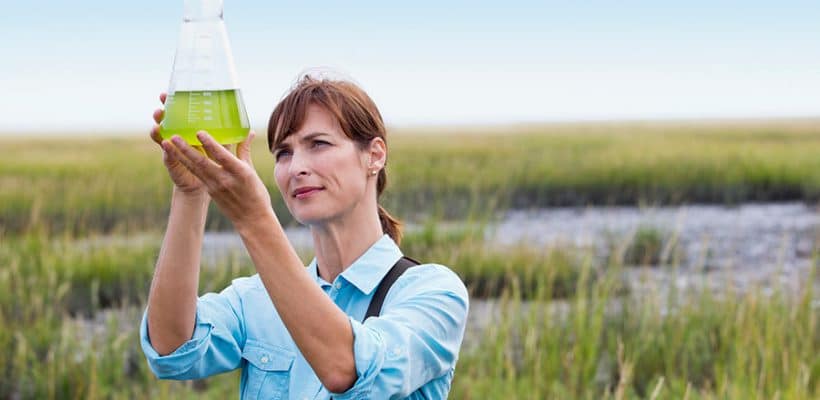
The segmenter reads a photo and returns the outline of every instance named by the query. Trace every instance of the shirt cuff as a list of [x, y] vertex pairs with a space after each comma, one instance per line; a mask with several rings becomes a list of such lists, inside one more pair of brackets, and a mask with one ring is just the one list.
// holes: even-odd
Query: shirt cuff
[[182, 344], [173, 352], [165, 356], [159, 355], [150, 342], [148, 334], [147, 313], [147, 309], [143, 316], [140, 328], [140, 338], [141, 346], [152, 372], [160, 379], [172, 379], [186, 372], [195, 364], [197, 360], [201, 359], [207, 351], [213, 325], [204, 321], [200, 317], [198, 310], [196, 314], [195, 328], [191, 339]]
[[373, 385], [383, 357], [383, 347], [381, 337], [374, 331], [365, 327], [362, 323], [351, 317], [348, 318], [350, 322], [354, 337], [354, 356], [357, 379], [353, 386], [343, 393], [331, 393], [333, 398], [338, 400], [355, 399], [368, 399]]

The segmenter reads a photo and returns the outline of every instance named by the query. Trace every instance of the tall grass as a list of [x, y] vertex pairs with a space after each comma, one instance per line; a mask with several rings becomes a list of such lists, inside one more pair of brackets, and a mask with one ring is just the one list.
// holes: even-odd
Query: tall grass
[[[396, 132], [389, 138], [391, 152], [388, 167], [390, 182], [383, 201], [387, 208], [405, 219], [422, 220], [432, 213], [448, 219], [463, 218], [475, 209], [492, 210], [501, 207], [535, 207], [563, 205], [711, 202], [732, 203], [747, 201], [794, 200], [817, 201], [820, 194], [820, 120], [774, 122], [662, 124], [637, 123], [524, 126], [475, 131]], [[0, 225], [8, 232], [21, 232], [32, 226], [48, 225], [49, 231], [124, 231], [155, 230], [165, 225], [171, 186], [160, 160], [160, 150], [143, 134], [128, 138], [66, 139], [0, 139], [5, 156], [0, 161]], [[292, 223], [273, 180], [273, 161], [262, 140], [258, 140], [253, 150], [256, 168], [274, 196], [274, 205], [284, 223]], [[230, 223], [212, 206], [208, 229], [229, 229]], [[430, 204], [439, 204], [439, 210], [430, 210]]]
[[[421, 229], [409, 232], [402, 242], [402, 249], [405, 254], [415, 258], [421, 262], [434, 262], [449, 266], [457, 272], [470, 290], [471, 298], [496, 298], [508, 288], [515, 284], [523, 298], [527, 299], [542, 295], [545, 291], [550, 293], [550, 298], [565, 298], [573, 295], [577, 288], [583, 259], [580, 254], [572, 249], [562, 248], [537, 248], [525, 245], [503, 248], [487, 243], [485, 229], [480, 225], [470, 224], [448, 228], [443, 228], [430, 220]], [[590, 279], [597, 279], [597, 274]]]
[[639, 296], [615, 297], [616, 273], [596, 282], [588, 291], [585, 285], [579, 285], [577, 296], [566, 303], [550, 303], [547, 298], [524, 301], [515, 289], [506, 293], [502, 300], [500, 320], [494, 321], [480, 339], [480, 345], [461, 355], [451, 396], [460, 399], [565, 399], [648, 398], [699, 399], [811, 399], [820, 397], [820, 330], [817, 325], [820, 312], [812, 302], [816, 295], [809, 284], [801, 293], [776, 292], [769, 296], [755, 290], [742, 294], [729, 291], [718, 295], [708, 292], [656, 292]]
[[[204, 389], [211, 398], [236, 397], [238, 377], [236, 373], [210, 379], [206, 382], [157, 382], [148, 369], [138, 343], [138, 325], [144, 306], [159, 246], [160, 235], [150, 234], [124, 237], [119, 241], [98, 237], [47, 236], [41, 232], [20, 236], [0, 236], [0, 338], [0, 398], [48, 399], [139, 398], [199, 398]], [[200, 285], [201, 292], [222, 290], [235, 277], [253, 273], [252, 266], [234, 256], [219, 260], [217, 265], [203, 266]]]
[[[416, 227], [408, 231], [402, 246], [405, 253], [422, 261], [448, 264], [466, 281], [476, 313], [489, 303], [501, 308], [483, 329], [471, 329], [459, 361], [451, 399], [566, 398], [811, 399], [820, 397], [820, 331], [817, 325], [820, 312], [812, 274], [798, 293], [755, 291], [678, 291], [672, 286], [629, 292], [623, 280], [625, 265], [678, 260], [674, 242], [649, 226], [624, 243], [612, 243], [613, 256], [603, 262], [582, 248], [537, 248], [524, 243], [506, 248], [487, 243], [487, 226], [503, 208], [596, 203], [663, 203], [709, 201], [729, 203], [757, 200], [820, 200], [820, 121], [744, 124], [585, 124], [520, 127], [468, 133], [450, 132], [398, 132], [391, 137], [390, 187], [383, 204]], [[138, 344], [137, 331], [167, 216], [171, 187], [154, 144], [142, 135], [138, 138], [0, 140], [4, 155], [0, 168], [0, 398], [156, 398], [163, 399], [236, 397], [239, 379], [236, 372], [193, 382], [159, 382], [150, 374]], [[219, 291], [234, 277], [255, 273], [247, 256], [230, 254], [202, 265], [200, 292]], [[273, 162], [260, 139], [254, 150], [255, 165], [274, 195]], [[212, 206], [208, 229], [230, 229], [228, 221]], [[273, 196], [279, 217], [287, 224], [290, 218], [280, 198]], [[819, 259], [815, 248], [813, 275]]]
[[[473, 295], [474, 312], [479, 312], [479, 289], [484, 276], [502, 276], [497, 292], [483, 292], [487, 296], [497, 297], [503, 311], [488, 324], [489, 328], [472, 332], [458, 365], [451, 399], [561, 398], [648, 398], [656, 389], [662, 398], [757, 398], [810, 399], [820, 395], [820, 335], [816, 297], [810, 284], [797, 294], [776, 291], [768, 296], [759, 291], [732, 293], [658, 291], [623, 294], [620, 265], [595, 268], [588, 254], [572, 254], [578, 262], [573, 280], [561, 276], [561, 263], [552, 265], [539, 249], [515, 248], [506, 254], [479, 250], [490, 247], [475, 234], [462, 231], [440, 232], [430, 227], [408, 238], [407, 246], [435, 259], [454, 254], [445, 260], [465, 277]], [[157, 382], [149, 372], [137, 342], [137, 328], [157, 247], [158, 236], [92, 246], [86, 238], [31, 236], [0, 239], [0, 343], [0, 397], [41, 398], [220, 398], [236, 396], [239, 377], [236, 373], [194, 382]], [[228, 257], [202, 269], [201, 291], [220, 290], [232, 277], [253, 273], [252, 267], [240, 258]], [[468, 264], [486, 265], [486, 269], [473, 269]], [[506, 255], [507, 263], [495, 264]]]

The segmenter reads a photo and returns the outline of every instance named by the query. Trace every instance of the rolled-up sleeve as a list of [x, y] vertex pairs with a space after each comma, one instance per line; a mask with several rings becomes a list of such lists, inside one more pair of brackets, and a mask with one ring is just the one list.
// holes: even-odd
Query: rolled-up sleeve
[[241, 315], [242, 310], [240, 298], [232, 284], [219, 294], [209, 293], [201, 296], [197, 302], [195, 329], [191, 339], [187, 341], [170, 354], [163, 356], [159, 355], [150, 342], [149, 330], [146, 311], [143, 316], [140, 328], [140, 336], [141, 346], [146, 357], [150, 368], [158, 378], [184, 380], [201, 378], [238, 368], [241, 361], [241, 349], [244, 342], [244, 331]]
[[[348, 399], [371, 398], [390, 399], [406, 397], [430, 381], [446, 374], [454, 369], [464, 332], [469, 305], [467, 291], [459, 277], [444, 267], [427, 264], [426, 268], [416, 267], [411, 269], [416, 276], [408, 280], [404, 287], [391, 289], [400, 291], [390, 302], [386, 301], [384, 311], [381, 316], [369, 319], [362, 323], [350, 317], [350, 322], [354, 336], [354, 356], [358, 378], [353, 387], [343, 393], [332, 394], [334, 399]], [[450, 387], [441, 387], [444, 397]], [[402, 282], [403, 277], [396, 284]]]

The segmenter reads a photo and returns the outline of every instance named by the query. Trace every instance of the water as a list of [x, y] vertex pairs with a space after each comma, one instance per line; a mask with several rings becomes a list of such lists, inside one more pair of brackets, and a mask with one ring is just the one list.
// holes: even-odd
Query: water
[[820, 275], [812, 282], [808, 281], [813, 263], [812, 254], [820, 249], [820, 210], [815, 206], [794, 202], [790, 203], [750, 203], [737, 206], [703, 205], [646, 208], [626, 207], [555, 208], [508, 212], [501, 222], [488, 233], [488, 240], [501, 247], [524, 243], [536, 247], [577, 248], [591, 251], [599, 262], [605, 262], [611, 253], [613, 245], [625, 242], [639, 229], [652, 229], [668, 240], [674, 240], [681, 256], [676, 263], [668, 262], [666, 268], [625, 268], [625, 280], [634, 291], [649, 290], [674, 286], [679, 289], [709, 289], [719, 292], [729, 287], [741, 292], [759, 287], [769, 290], [776, 288], [794, 291], [810, 283], [820, 290]]
[[682, 253], [681, 267], [713, 269], [735, 268], [750, 270], [780, 266], [787, 268], [806, 263], [810, 259], [812, 251], [820, 244], [820, 210], [813, 206], [796, 203], [775, 203], [745, 204], [737, 206], [701, 205], [644, 208], [624, 207], [556, 208], [508, 212], [500, 224], [496, 225], [490, 235], [490, 240], [500, 246], [522, 243], [542, 247], [569, 247], [591, 248], [599, 256], [608, 256], [611, 245], [628, 240], [638, 229], [650, 229], [669, 239], [674, 238]]
[[250, 127], [240, 90], [207, 91], [178, 91], [169, 95], [166, 101], [165, 115], [161, 125], [160, 133], [164, 140], [174, 135], [179, 135], [191, 145], [202, 145], [196, 137], [196, 131], [205, 130], [220, 143], [225, 144], [237, 143], [242, 141], [247, 137]]
[[[736, 206], [700, 205], [649, 208], [625, 207], [554, 208], [509, 211], [498, 224], [488, 227], [487, 240], [489, 245], [502, 249], [522, 243], [535, 248], [576, 248], [592, 251], [601, 262], [609, 256], [612, 245], [628, 240], [631, 234], [641, 227], [650, 227], [670, 237], [674, 236], [683, 255], [677, 268], [626, 268], [626, 280], [635, 288], [674, 285], [681, 289], [708, 286], [717, 290], [730, 284], [739, 291], [759, 285], [766, 287], [776, 286], [793, 289], [805, 284], [813, 262], [811, 255], [820, 247], [820, 209], [801, 203], [761, 203]], [[206, 232], [203, 246], [203, 263], [214, 264], [227, 255], [236, 252], [247, 258], [241, 240], [234, 232]], [[297, 249], [308, 249], [313, 245], [309, 232], [305, 227], [290, 227], [285, 232]], [[409, 224], [407, 230], [418, 229]]]

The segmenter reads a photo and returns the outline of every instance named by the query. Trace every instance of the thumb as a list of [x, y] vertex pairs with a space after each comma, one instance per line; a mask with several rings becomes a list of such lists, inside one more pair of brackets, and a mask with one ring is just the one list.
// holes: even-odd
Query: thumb
[[237, 147], [237, 157], [246, 162], [250, 165], [253, 165], [251, 157], [251, 144], [256, 134], [252, 129], [248, 135], [246, 139], [240, 143]]

